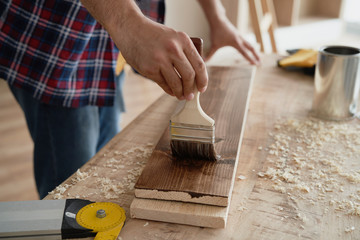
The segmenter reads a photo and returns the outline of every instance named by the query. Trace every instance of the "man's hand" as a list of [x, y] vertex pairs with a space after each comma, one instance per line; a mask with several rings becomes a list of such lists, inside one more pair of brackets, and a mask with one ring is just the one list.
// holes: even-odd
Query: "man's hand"
[[82, 0], [82, 2], [89, 11], [107, 30], [124, 57], [128, 63], [144, 76], [153, 80], [167, 93], [176, 97], [181, 100], [185, 99], [190, 100], [194, 97], [195, 86], [201, 92], [205, 92], [208, 82], [208, 78], [205, 64], [202, 58], [198, 53], [190, 38], [185, 33], [176, 31], [172, 29], [147, 19], [141, 12], [133, 0], [120, 0], [122, 1], [110, 0], [105, 1], [97, 0]]
[[153, 80], [169, 94], [174, 95], [181, 100], [185, 99], [190, 100], [194, 97], [194, 90], [195, 85], [200, 92], [205, 92], [208, 80], [205, 63], [197, 51], [191, 40], [185, 33], [176, 31], [167, 27], [146, 19], [142, 23], [137, 26], [129, 27], [128, 32], [130, 36], [122, 38], [119, 42], [119, 48], [128, 63], [140, 72], [144, 76]]
[[245, 40], [239, 33], [237, 29], [231, 23], [226, 16], [224, 8], [219, 0], [198, 0], [205, 13], [207, 19], [209, 23], [211, 32], [211, 47], [206, 58], [206, 60], [210, 59], [217, 50], [222, 47], [227, 46], [231, 46], [238, 50], [251, 64], [260, 64], [260, 58], [256, 50], [252, 47], [250, 43]]
[[244, 39], [239, 33], [238, 31], [227, 18], [218, 23], [219, 26], [211, 29], [211, 47], [205, 59], [205, 60], [209, 60], [220, 47], [229, 46], [233, 47], [239, 51], [251, 64], [258, 65], [260, 64], [260, 58], [258, 54], [251, 44]]

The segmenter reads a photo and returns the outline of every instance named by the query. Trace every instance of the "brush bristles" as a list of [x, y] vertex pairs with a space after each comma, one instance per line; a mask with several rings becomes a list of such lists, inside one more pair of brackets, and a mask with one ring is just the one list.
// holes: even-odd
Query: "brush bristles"
[[175, 140], [171, 140], [170, 143], [173, 156], [180, 158], [202, 159], [205, 160], [214, 161], [218, 160], [218, 156], [216, 153], [215, 148], [213, 143], [206, 143], [187, 141]]

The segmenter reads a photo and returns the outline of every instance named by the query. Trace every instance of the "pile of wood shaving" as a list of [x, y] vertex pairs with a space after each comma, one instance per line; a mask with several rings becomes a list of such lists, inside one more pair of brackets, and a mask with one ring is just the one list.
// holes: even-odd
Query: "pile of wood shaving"
[[[153, 148], [153, 144], [146, 144], [148, 145], [133, 147], [126, 151], [122, 152], [117, 151], [109, 152], [103, 155], [103, 159], [104, 165], [96, 167], [94, 166], [84, 171], [77, 170], [70, 180], [71, 184], [62, 184], [57, 187], [51, 192], [49, 194], [53, 199], [72, 198], [80, 198], [89, 199], [92, 195], [96, 195], [106, 199], [118, 199], [123, 194], [132, 192], [137, 179], [141, 172], [147, 160], [151, 155]], [[92, 177], [96, 181], [93, 187], [94, 189], [90, 193], [83, 195], [74, 195], [68, 190], [76, 184], [80, 186], [82, 184], [86, 185], [88, 177]], [[120, 178], [117, 176], [123, 176], [125, 171], [128, 174], [124, 177]], [[98, 168], [103, 168], [100, 172]], [[98, 173], [104, 174], [102, 176]], [[120, 170], [122, 174], [119, 174]]]
[[[316, 205], [325, 214], [329, 211], [333, 211], [337, 214], [360, 217], [360, 126], [355, 122], [328, 122], [312, 119], [289, 119], [285, 120], [280, 120], [275, 124], [273, 132], [269, 133], [272, 140], [268, 147], [258, 147], [260, 151], [265, 150], [268, 152], [263, 171], [257, 173], [259, 177], [270, 180], [274, 190], [287, 195], [290, 199], [301, 202], [304, 206], [309, 205]], [[306, 215], [298, 216], [306, 222]], [[349, 227], [348, 232], [353, 230]]]

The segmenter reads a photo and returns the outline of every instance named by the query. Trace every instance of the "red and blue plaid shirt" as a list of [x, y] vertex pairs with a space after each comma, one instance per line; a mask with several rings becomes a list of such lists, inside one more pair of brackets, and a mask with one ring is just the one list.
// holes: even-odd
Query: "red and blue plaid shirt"
[[[108, 106], [113, 104], [115, 92], [115, 68], [118, 51], [110, 37], [103, 27], [95, 20], [81, 4], [79, 0], [0, 0], [0, 78], [5, 79], [10, 84], [23, 89], [31, 93], [33, 97], [47, 104], [69, 107], [78, 107], [88, 105]], [[136, 0], [145, 15], [158, 22], [164, 22], [164, 0]]]

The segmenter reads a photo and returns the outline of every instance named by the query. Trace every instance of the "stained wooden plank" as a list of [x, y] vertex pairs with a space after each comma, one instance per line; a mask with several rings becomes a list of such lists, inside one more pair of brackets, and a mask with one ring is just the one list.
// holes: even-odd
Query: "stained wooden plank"
[[209, 83], [208, 90], [201, 97], [201, 105], [206, 113], [215, 120], [215, 135], [217, 140], [215, 144], [216, 151], [222, 158], [215, 162], [203, 160], [185, 159], [177, 159], [172, 156], [169, 144], [170, 143], [168, 126], [162, 136], [135, 186], [135, 196], [139, 198], [144, 198], [168, 200], [198, 203], [221, 206], [228, 206], [234, 178], [234, 171], [237, 165], [237, 156], [245, 118], [251, 83], [253, 68], [227, 68], [215, 67], [209, 69]]

